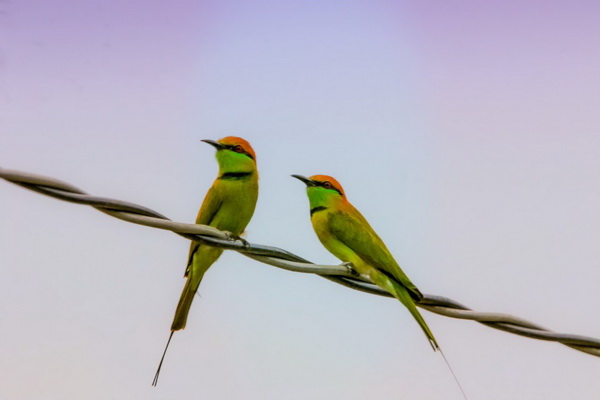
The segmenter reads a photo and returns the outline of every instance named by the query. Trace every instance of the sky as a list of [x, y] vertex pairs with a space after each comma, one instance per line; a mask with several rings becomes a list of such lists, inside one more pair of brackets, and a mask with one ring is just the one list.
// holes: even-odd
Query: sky
[[[233, 135], [245, 137], [256, 150], [261, 185], [257, 208], [246, 235], [250, 242], [280, 247], [319, 263], [335, 265], [338, 261], [321, 246], [312, 230], [304, 187], [289, 174], [329, 174], [339, 179], [348, 197], [381, 236], [409, 277], [425, 293], [450, 297], [477, 310], [511, 313], [560, 332], [599, 337], [600, 227], [600, 4], [592, 1], [232, 1], [128, 1], [0, 1], [0, 167], [55, 177], [97, 195], [138, 203], [180, 222], [193, 222], [202, 199], [218, 172], [213, 148], [199, 141]], [[227, 251], [204, 277], [185, 330], [174, 335], [157, 388], [150, 387], [183, 284], [189, 241], [171, 233], [129, 224], [80, 205], [67, 204], [0, 181], [0, 396], [12, 399], [167, 399], [196, 397], [214, 399], [363, 399], [368, 398], [461, 399], [460, 393], [440, 355], [432, 352], [416, 323], [399, 302], [347, 289], [318, 277], [279, 270]], [[560, 345], [519, 337], [467, 321], [455, 320], [422, 311], [470, 399], [598, 399], [600, 360]]]

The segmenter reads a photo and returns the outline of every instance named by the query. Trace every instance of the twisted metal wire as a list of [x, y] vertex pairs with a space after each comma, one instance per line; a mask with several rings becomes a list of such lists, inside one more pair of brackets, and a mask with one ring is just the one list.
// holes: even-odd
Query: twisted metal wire
[[[152, 210], [135, 204], [118, 200], [90, 195], [73, 185], [51, 178], [24, 172], [0, 168], [0, 177], [22, 187], [52, 197], [69, 202], [91, 206], [111, 216], [128, 222], [171, 231], [188, 239], [234, 251], [260, 262], [290, 271], [316, 274], [324, 278], [356, 290], [387, 297], [394, 297], [372, 283], [368, 277], [357, 274], [350, 264], [332, 265], [323, 265], [315, 264], [301, 257], [279, 248], [249, 243], [226, 232], [204, 225], [175, 222]], [[571, 334], [557, 333], [526, 320], [507, 314], [475, 311], [449, 298], [434, 295], [424, 294], [423, 299], [416, 305], [434, 313], [452, 318], [476, 321], [484, 325], [510, 333], [540, 340], [557, 342], [579, 351], [600, 357], [600, 339]]]

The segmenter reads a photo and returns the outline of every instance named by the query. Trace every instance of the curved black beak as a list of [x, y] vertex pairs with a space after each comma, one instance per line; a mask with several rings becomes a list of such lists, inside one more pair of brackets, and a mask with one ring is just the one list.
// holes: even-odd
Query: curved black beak
[[310, 179], [305, 177], [301, 175], [290, 175], [293, 177], [298, 179], [303, 182], [308, 186], [316, 186], [315, 182]]
[[206, 139], [201, 140], [201, 141], [209, 144], [216, 148], [217, 150], [221, 150], [225, 148], [225, 146], [215, 141], [207, 139]]

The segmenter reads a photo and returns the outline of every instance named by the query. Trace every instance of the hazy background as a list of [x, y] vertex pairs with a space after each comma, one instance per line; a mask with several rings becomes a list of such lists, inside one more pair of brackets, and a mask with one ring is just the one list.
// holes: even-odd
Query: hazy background
[[[259, 204], [246, 236], [252, 242], [282, 247], [321, 264], [338, 262], [319, 243], [311, 228], [303, 185], [288, 175], [324, 173], [338, 177], [350, 199], [382, 236], [408, 275], [424, 292], [451, 297], [478, 310], [513, 313], [559, 331], [600, 337], [600, 23], [600, 3], [589, 1], [314, 1], [0, 1], [0, 166], [60, 178], [94, 194], [140, 203], [181, 222], [191, 222], [217, 171], [213, 148], [198, 140], [236, 134], [249, 140], [256, 150], [261, 174]], [[460, 399], [460, 394], [440, 355], [432, 352], [416, 323], [398, 302], [353, 291], [316, 277], [279, 270], [227, 252], [204, 278], [186, 330], [175, 335], [157, 389], [150, 386], [181, 290], [189, 242], [173, 234], [122, 222], [88, 208], [47, 198], [0, 181], [0, 396], [7, 399], [365, 399], [369, 398]], [[597, 399], [600, 393], [600, 359], [554, 344], [518, 337], [469, 322], [450, 319], [422, 311], [471, 399]]]

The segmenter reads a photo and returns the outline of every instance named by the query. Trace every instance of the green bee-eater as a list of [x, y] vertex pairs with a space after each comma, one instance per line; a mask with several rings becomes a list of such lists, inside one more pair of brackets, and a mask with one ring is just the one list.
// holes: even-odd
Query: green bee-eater
[[357, 209], [348, 201], [340, 184], [333, 177], [322, 175], [316, 175], [309, 178], [298, 175], [291, 175], [306, 184], [310, 207], [311, 220], [314, 230], [322, 244], [334, 255], [342, 261], [351, 263], [356, 271], [369, 277], [374, 283], [394, 296], [406, 307], [418, 323], [435, 351], [439, 346], [428, 326], [416, 307], [414, 302], [422, 299], [422, 294], [401, 269], [381, 239]]
[[[256, 165], [256, 156], [250, 144], [242, 138], [230, 136], [217, 141], [203, 140], [216, 148], [216, 157], [219, 167], [219, 172], [218, 176], [207, 193], [197, 216], [196, 223], [210, 226], [230, 233], [235, 236], [242, 234], [254, 212], [258, 195], [258, 173]], [[185, 272], [186, 282], [177, 307], [171, 327], [171, 332], [155, 377], [153, 385], [157, 383], [159, 372], [170, 341], [174, 332], [185, 328], [188, 315], [194, 296], [205, 273], [214, 262], [221, 256], [223, 249], [201, 244], [197, 242], [192, 242]]]
[[419, 301], [424, 297], [401, 269], [381, 239], [358, 210], [348, 201], [341, 185], [334, 178], [324, 175], [315, 175], [308, 178], [298, 175], [291, 175], [306, 184], [310, 207], [311, 222], [320, 241], [331, 253], [344, 262], [350, 262], [355, 270], [362, 275], [366, 275], [377, 285], [391, 294], [406, 307], [422, 329], [434, 350], [439, 350], [459, 387], [464, 398], [467, 398], [465, 393], [449, 363], [425, 321], [415, 306], [415, 301]]

